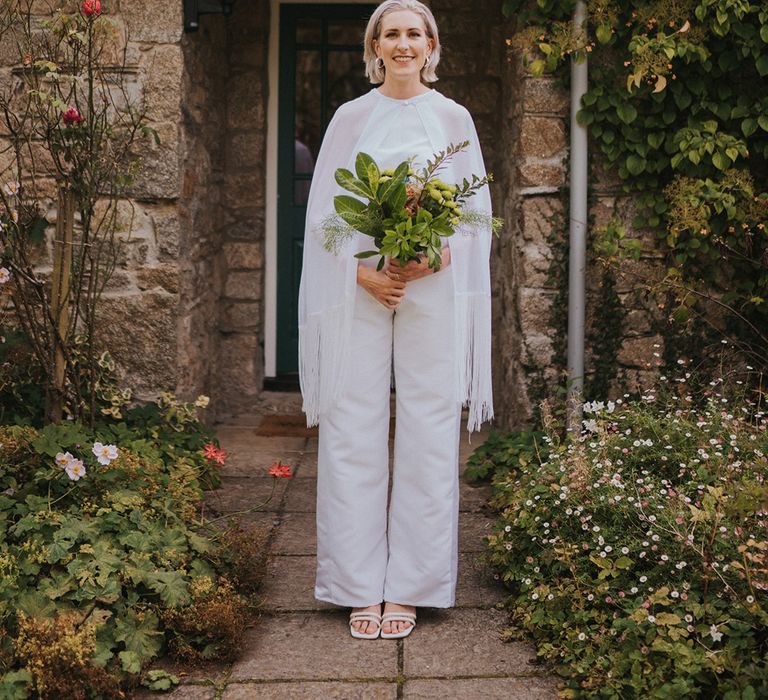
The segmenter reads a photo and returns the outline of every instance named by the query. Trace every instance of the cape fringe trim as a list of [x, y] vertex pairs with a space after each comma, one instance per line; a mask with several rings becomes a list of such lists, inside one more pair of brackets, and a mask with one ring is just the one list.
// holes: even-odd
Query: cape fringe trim
[[350, 304], [341, 304], [308, 317], [305, 324], [299, 328], [299, 374], [303, 403], [302, 409], [305, 413], [308, 427], [318, 425], [321, 414], [337, 401], [343, 386], [346, 349], [348, 345], [352, 309]]
[[491, 374], [491, 297], [481, 294], [457, 294], [455, 298], [456, 308], [456, 329], [458, 361], [458, 386], [460, 403], [469, 408], [467, 429], [470, 433], [479, 429], [483, 423], [492, 420], [494, 416]]

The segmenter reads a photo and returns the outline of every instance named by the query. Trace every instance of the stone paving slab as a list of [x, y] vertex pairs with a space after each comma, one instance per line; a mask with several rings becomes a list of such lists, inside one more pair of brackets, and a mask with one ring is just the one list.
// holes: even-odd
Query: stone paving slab
[[536, 672], [537, 668], [530, 663], [536, 659], [533, 648], [524, 643], [502, 641], [498, 632], [508, 619], [505, 612], [495, 610], [457, 609], [443, 611], [423, 610], [420, 616], [417, 628], [404, 642], [404, 673], [406, 677], [425, 677], [526, 675]]
[[461, 477], [459, 490], [460, 494], [460, 501], [459, 510], [465, 512], [476, 512], [483, 511], [491, 494], [491, 490], [490, 486], [486, 484], [478, 485], [470, 484]]
[[395, 700], [397, 696], [397, 687], [396, 683], [346, 682], [295, 682], [289, 683], [271, 682], [254, 684], [232, 684], [227, 686], [222, 696], [222, 700], [299, 700]]
[[283, 515], [272, 550], [275, 554], [290, 555], [309, 555], [314, 556], [316, 552], [316, 518], [315, 513], [294, 512], [287, 512]]
[[307, 438], [303, 437], [277, 436], [273, 437], [258, 435], [255, 426], [219, 426], [214, 430], [223, 448], [240, 452], [257, 449], [278, 454], [284, 452], [296, 453], [304, 450]]
[[214, 700], [216, 696], [216, 688], [212, 686], [192, 685], [181, 685], [167, 693], [160, 693], [144, 688], [138, 689], [129, 696], [134, 700], [156, 700], [161, 697], [173, 700]]
[[[276, 539], [273, 546], [273, 552], [278, 554], [299, 555], [314, 555], [316, 551], [316, 517], [314, 512], [285, 512], [281, 520]], [[482, 537], [491, 531], [493, 519], [481, 513], [461, 512], [459, 516], [459, 551], [463, 553], [470, 552], [480, 552], [484, 550]]]
[[293, 453], [261, 450], [257, 449], [250, 453], [242, 452], [229, 452], [224, 466], [220, 470], [222, 477], [249, 478], [268, 477], [269, 468], [278, 461], [292, 466], [300, 460], [301, 456], [300, 452]]
[[[265, 502], [272, 492], [274, 477], [233, 478], [228, 477], [223, 477], [221, 488], [215, 491], [206, 492], [204, 499], [207, 507], [224, 514], [256, 507]], [[290, 480], [286, 479], [277, 479], [273, 496], [260, 510], [268, 512], [276, 512], [279, 508], [283, 493]]]
[[280, 610], [278, 611], [337, 609], [336, 606], [316, 600], [314, 596], [316, 561], [316, 556], [273, 556], [267, 564], [267, 572], [262, 590], [263, 602], [265, 610]]
[[403, 698], [414, 700], [434, 700], [438, 699], [453, 700], [553, 700], [557, 699], [556, 685], [553, 681], [542, 678], [530, 677], [528, 678], [485, 678], [434, 680], [407, 680], [404, 685]]
[[317, 478], [317, 453], [304, 451], [301, 455], [298, 461], [298, 468], [296, 472], [296, 478]]
[[483, 563], [479, 561], [478, 553], [464, 553], [459, 555], [457, 588], [456, 593], [456, 607], [488, 607], [504, 600], [508, 594], [500, 584], [492, 579], [490, 574]]
[[[255, 506], [271, 490], [273, 479], [261, 474], [277, 458], [295, 467], [295, 478], [279, 480], [274, 500], [262, 511], [242, 516], [242, 520], [276, 528], [262, 591], [264, 614], [246, 636], [241, 658], [224, 673], [199, 671], [189, 675], [170, 697], [194, 700], [243, 700], [253, 698], [390, 700], [401, 698], [540, 700], [556, 697], [554, 681], [537, 662], [532, 647], [524, 643], [502, 643], [499, 631], [507, 622], [507, 613], [493, 607], [508, 594], [493, 579], [478, 556], [483, 549], [483, 536], [490, 531], [496, 518], [485, 507], [491, 488], [460, 481], [459, 550], [459, 574], [456, 609], [419, 609], [419, 623], [412, 636], [399, 642], [354, 640], [348, 633], [348, 610], [314, 600], [317, 439], [255, 436], [255, 428], [257, 416], [223, 428], [219, 439], [232, 455], [220, 492], [206, 495], [212, 507], [228, 512]], [[463, 433], [460, 452], [462, 466], [487, 434], [473, 434], [471, 445]], [[292, 401], [280, 396], [276, 402]], [[207, 679], [212, 685], [198, 685]]]
[[490, 533], [494, 519], [482, 513], [468, 512], [460, 512], [459, 517], [459, 552], [480, 552], [484, 550], [483, 540], [483, 536]]
[[393, 643], [368, 642], [352, 638], [348, 632], [346, 611], [332, 612], [316, 612], [264, 615], [255, 628], [249, 631], [244, 640], [243, 657], [233, 665], [230, 681], [247, 680], [326, 680], [377, 679], [395, 681], [397, 676], [397, 645]]
[[316, 480], [312, 479], [296, 479], [292, 484], [285, 502], [285, 513], [292, 513], [299, 512], [308, 513], [314, 513], [316, 509]]

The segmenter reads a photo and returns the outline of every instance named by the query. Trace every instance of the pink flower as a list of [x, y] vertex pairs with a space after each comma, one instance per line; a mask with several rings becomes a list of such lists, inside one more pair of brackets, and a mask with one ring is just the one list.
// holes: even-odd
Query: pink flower
[[269, 469], [269, 474], [274, 477], [279, 478], [292, 478], [292, 473], [291, 466], [278, 461], [272, 465]]
[[71, 459], [64, 468], [67, 475], [73, 481], [77, 481], [86, 474], [86, 469], [81, 460], [77, 459]]
[[227, 455], [226, 450], [218, 448], [212, 441], [203, 447], [203, 453], [208, 462], [216, 464], [220, 466], [224, 466]]
[[101, 0], [84, 0], [82, 4], [81, 10], [84, 15], [89, 17], [93, 15], [99, 16], [101, 12]]
[[85, 119], [79, 112], [76, 107], [69, 107], [66, 111], [62, 113], [62, 119], [66, 127], [67, 126], [78, 126], [83, 123]]

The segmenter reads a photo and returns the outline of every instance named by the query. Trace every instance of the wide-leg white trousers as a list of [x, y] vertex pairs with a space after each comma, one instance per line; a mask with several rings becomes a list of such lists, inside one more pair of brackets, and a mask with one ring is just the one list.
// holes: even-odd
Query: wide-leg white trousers
[[[345, 387], [336, 406], [321, 416], [319, 430], [317, 513], [317, 555], [316, 598], [342, 606], [363, 607], [385, 601], [417, 606], [448, 607], [454, 605], [458, 554], [458, 449], [461, 409], [455, 385], [455, 345], [452, 270], [448, 268], [407, 284], [404, 298], [395, 312], [384, 307], [358, 286]], [[394, 364], [396, 393], [396, 424], [391, 498], [387, 517], [388, 471], [388, 445], [391, 373]]]

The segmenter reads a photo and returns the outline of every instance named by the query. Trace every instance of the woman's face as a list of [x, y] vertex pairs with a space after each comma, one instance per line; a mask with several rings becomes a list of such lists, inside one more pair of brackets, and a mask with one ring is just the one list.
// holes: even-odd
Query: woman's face
[[396, 79], [419, 78], [421, 70], [435, 42], [427, 36], [424, 21], [420, 15], [410, 10], [390, 11], [382, 17], [379, 39], [372, 42], [377, 56], [383, 59], [386, 77]]

